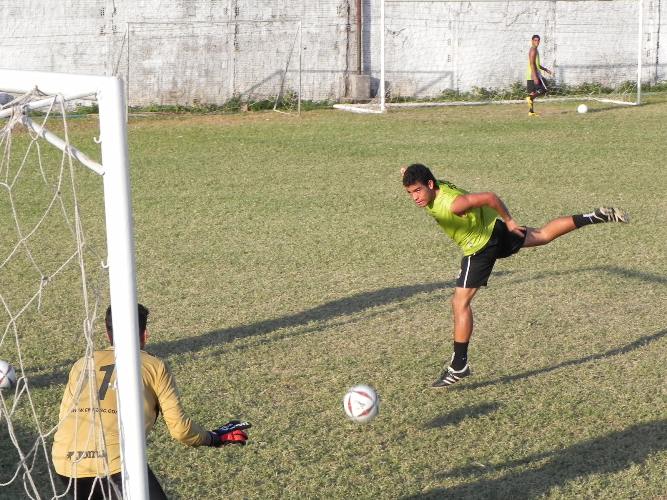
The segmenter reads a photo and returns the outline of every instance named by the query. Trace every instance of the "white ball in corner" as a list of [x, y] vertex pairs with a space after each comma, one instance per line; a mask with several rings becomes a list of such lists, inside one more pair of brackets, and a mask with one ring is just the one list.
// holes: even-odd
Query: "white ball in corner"
[[577, 108], [577, 112], [580, 113], [587, 113], [588, 109], [588, 107], [584, 104], [580, 104]]
[[16, 384], [16, 374], [14, 368], [6, 361], [0, 359], [0, 389], [9, 389], [13, 388]]

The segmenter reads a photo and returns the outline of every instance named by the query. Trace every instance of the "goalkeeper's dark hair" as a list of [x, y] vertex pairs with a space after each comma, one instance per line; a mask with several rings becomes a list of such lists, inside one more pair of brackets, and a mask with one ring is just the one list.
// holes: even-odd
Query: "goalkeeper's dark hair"
[[[138, 303], [138, 318], [139, 334], [140, 338], [143, 336], [146, 330], [149, 311], [144, 305]], [[105, 323], [108, 335], [113, 344], [113, 330], [112, 315], [111, 306], [109, 306], [106, 311], [105, 319]]]
[[422, 164], [416, 163], [407, 167], [403, 176], [403, 185], [407, 187], [414, 184], [419, 183], [424, 185], [428, 185], [428, 181], [433, 181], [434, 185], [438, 182], [429, 168]]

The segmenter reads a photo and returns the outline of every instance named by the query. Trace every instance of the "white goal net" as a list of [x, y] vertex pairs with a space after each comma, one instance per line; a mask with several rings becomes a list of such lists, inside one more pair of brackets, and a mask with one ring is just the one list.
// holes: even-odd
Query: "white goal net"
[[236, 111], [268, 109], [291, 113], [299, 113], [301, 98], [301, 22], [297, 19], [277, 19], [273, 20], [237, 20], [226, 22], [129, 22], [116, 73], [126, 74], [128, 100], [145, 107], [152, 105], [216, 107]]
[[[115, 338], [118, 370], [118, 392], [123, 394], [120, 415], [140, 415], [140, 420], [121, 419], [123, 465], [134, 469], [123, 473], [128, 497], [145, 498], [145, 447], [142, 407], [137, 412], [136, 403], [142, 400], [139, 374], [136, 302], [125, 131], [125, 112], [122, 83], [119, 79], [0, 70], [0, 153], [0, 358], [15, 367], [17, 378], [15, 386], [0, 390], [0, 498], [60, 498], [66, 496], [67, 487], [57, 478], [51, 460], [51, 443], [59, 422], [60, 403], [71, 365], [81, 357], [91, 360], [93, 350], [108, 346], [102, 335], [106, 305], [111, 301], [115, 311], [113, 324], [129, 334]], [[91, 361], [78, 382], [73, 405], [83, 393], [91, 397], [93, 414], [99, 385]], [[76, 116], [74, 103], [82, 101], [99, 107], [99, 115]], [[100, 428], [89, 436], [92, 450], [105, 438]]]
[[383, 0], [373, 12], [370, 43], [364, 52], [364, 69], [372, 78], [372, 103], [347, 107], [352, 111], [380, 112], [395, 106], [418, 105], [475, 104], [501, 102], [520, 102], [526, 95], [526, 73], [531, 37], [536, 34], [542, 38], [539, 48], [541, 65], [554, 71], [554, 77], [544, 74], [549, 98], [569, 98], [606, 100], [620, 104], [640, 104], [641, 82], [655, 77], [657, 35], [651, 32], [652, 23], [644, 23], [644, 10], [653, 9], [639, 0], [557, 0], [553, 1], [497, 0], [456, 1], [452, 0]]

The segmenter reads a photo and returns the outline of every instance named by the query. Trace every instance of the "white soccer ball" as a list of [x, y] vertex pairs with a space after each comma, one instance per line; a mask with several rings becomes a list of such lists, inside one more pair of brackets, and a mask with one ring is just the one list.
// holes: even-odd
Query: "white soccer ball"
[[13, 366], [6, 361], [0, 359], [0, 389], [9, 389], [15, 386], [16, 382], [16, 374]]
[[588, 111], [588, 107], [584, 104], [580, 104], [577, 108], [577, 112], [582, 114], [587, 112]]
[[379, 409], [379, 399], [375, 390], [371, 387], [367, 385], [356, 385], [347, 392], [343, 400], [343, 404], [346, 415], [352, 420], [358, 423], [364, 423], [369, 421], [377, 416]]

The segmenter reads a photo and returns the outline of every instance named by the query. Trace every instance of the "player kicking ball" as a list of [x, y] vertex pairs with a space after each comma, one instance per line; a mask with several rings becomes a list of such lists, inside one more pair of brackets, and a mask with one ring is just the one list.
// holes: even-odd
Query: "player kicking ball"
[[427, 167], [421, 164], [413, 164], [401, 169], [403, 185], [416, 204], [433, 217], [442, 229], [462, 249], [463, 257], [452, 300], [454, 327], [454, 351], [450, 363], [432, 385], [436, 388], [446, 387], [456, 383], [471, 374], [467, 356], [469, 343], [473, 330], [472, 300], [479, 288], [486, 285], [496, 260], [508, 257], [518, 252], [521, 248], [544, 245], [576, 229], [593, 224], [612, 222], [629, 223], [628, 213], [616, 208], [599, 208], [589, 213], [555, 218], [539, 228], [521, 226], [513, 219], [503, 201], [493, 192], [470, 193], [445, 181], [438, 181]]

